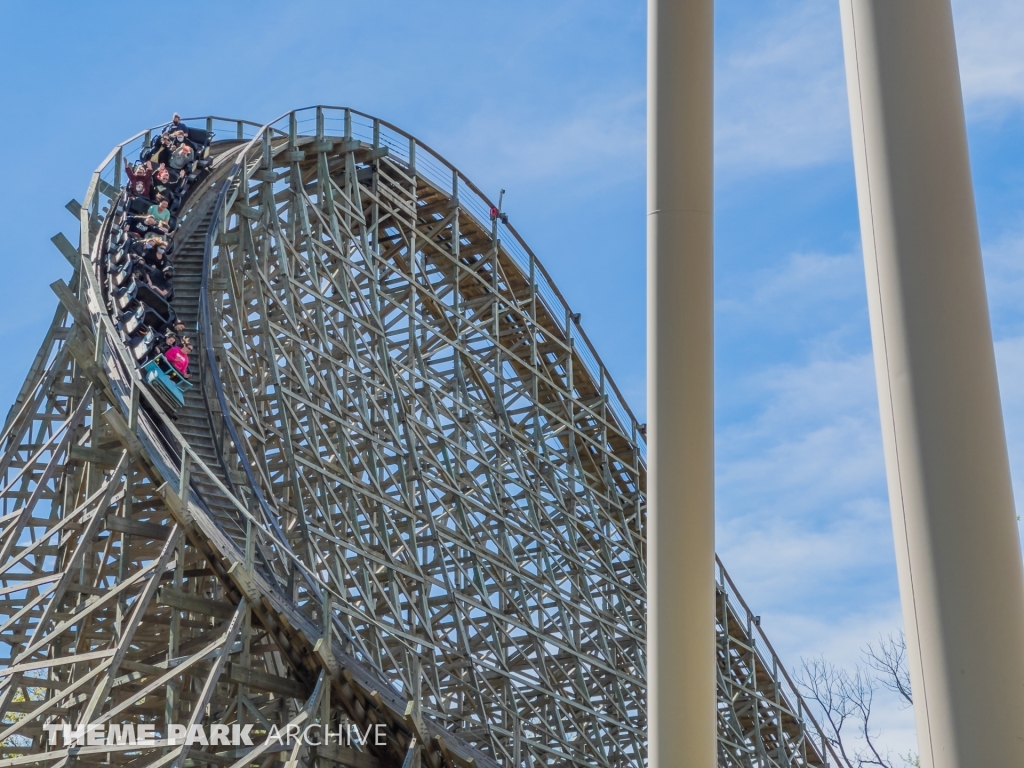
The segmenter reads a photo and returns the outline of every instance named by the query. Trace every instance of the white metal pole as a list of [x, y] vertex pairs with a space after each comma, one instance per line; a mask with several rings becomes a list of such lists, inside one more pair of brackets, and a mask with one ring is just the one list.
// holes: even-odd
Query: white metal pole
[[713, 255], [712, 238], [713, 158], [713, 0], [649, 0], [648, 41], [648, 537], [648, 636], [649, 768], [713, 768], [717, 765], [714, 552], [713, 385]]
[[981, 766], [1024, 766], [1024, 582], [981, 256], [950, 0], [840, 0], [859, 204], [877, 382], [902, 604], [922, 765], [932, 768], [977, 768]]

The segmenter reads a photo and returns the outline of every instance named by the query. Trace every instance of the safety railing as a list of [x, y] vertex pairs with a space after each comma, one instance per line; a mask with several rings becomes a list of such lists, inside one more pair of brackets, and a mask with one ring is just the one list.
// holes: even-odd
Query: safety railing
[[732, 611], [745, 622], [747, 641], [751, 651], [757, 656], [770, 672], [776, 688], [774, 706], [787, 708], [800, 724], [805, 736], [824, 760], [826, 765], [833, 765], [839, 768], [847, 768], [848, 764], [837, 755], [832, 744], [808, 707], [799, 690], [782, 663], [761, 627], [760, 617], [753, 613], [739, 592], [720, 559], [716, 556], [716, 588], [727, 600]]
[[[296, 135], [362, 141], [376, 148], [387, 147], [389, 156], [404, 164], [416, 175], [425, 179], [441, 191], [457, 199], [461, 208], [470, 214], [486, 232], [492, 227], [490, 212], [495, 203], [455, 166], [417, 138], [388, 122], [351, 108], [319, 106], [305, 108], [286, 113], [267, 125], [264, 130], [275, 139], [289, 137], [293, 119]], [[499, 243], [525, 277], [535, 285], [539, 300], [587, 371], [600, 395], [604, 397], [623, 434], [636, 445], [642, 463], [646, 464], [646, 442], [643, 426], [637, 421], [626, 400], [614, 382], [591, 341], [577, 321], [579, 314], [574, 313], [543, 265], [512, 225], [499, 220], [497, 224]], [[263, 137], [261, 133], [252, 139], [253, 144]]]
[[[80, 213], [81, 238], [79, 271], [85, 282], [80, 295], [91, 313], [91, 330], [96, 340], [96, 361], [104, 370], [116, 403], [129, 425], [149, 442], [149, 455], [166, 480], [176, 480], [178, 496], [184, 501], [190, 498], [195, 478], [201, 476], [215, 487], [245, 526], [246, 535], [239, 560], [274, 584], [293, 577], [300, 589], [318, 609], [325, 597], [319, 581], [292, 550], [275, 516], [265, 502], [255, 505], [255, 513], [222, 479], [222, 473], [209, 466], [176, 428], [158, 399], [143, 383], [138, 369], [107, 311], [101, 283], [100, 261], [105, 257], [108, 229], [104, 225], [119, 196], [124, 159], [135, 157], [162, 125], [135, 135], [115, 147], [93, 174]], [[235, 132], [229, 138], [246, 140], [258, 135], [262, 127], [253, 122], [212, 117], [192, 118], [190, 122], [203, 124], [207, 130]], [[339, 640], [352, 648], [351, 639], [337, 620], [332, 623]], [[242, 448], [237, 436], [233, 436], [237, 448]], [[290, 569], [290, 573], [281, 573], [280, 568]]]
[[[199, 309], [199, 331], [202, 335], [201, 353], [198, 360], [200, 381], [205, 408], [214, 439], [215, 448], [232, 490], [239, 494], [249, 493], [281, 543], [288, 540], [274, 511], [262, 491], [243, 441], [231, 416], [216, 357], [213, 335], [214, 320], [210, 304], [210, 288], [216, 237], [239, 190], [248, 184], [249, 176], [260, 163], [258, 156], [270, 146], [262, 143], [263, 136], [271, 136], [271, 144], [277, 133], [271, 126], [261, 126], [248, 138], [248, 142], [239, 152], [215, 201], [210, 225], [205, 235]], [[288, 579], [300, 585], [321, 611], [321, 615], [331, 615], [332, 631], [345, 649], [364, 660], [369, 657], [360, 640], [345, 629], [340, 616], [334, 615], [325, 606], [332, 601], [337, 606], [345, 599], [319, 578], [288, 547], [287, 559]], [[231, 479], [228, 456], [231, 447], [230, 456], [237, 461], [246, 482], [239, 488]]]
[[[232, 208], [239, 194], [248, 194], [251, 179], [258, 173], [272, 171], [274, 153], [284, 149], [289, 139], [310, 138], [317, 140], [359, 140], [374, 148], [387, 147], [389, 156], [406, 165], [414, 175], [423, 177], [438, 189], [457, 198], [462, 209], [468, 211], [484, 231], [489, 228], [491, 201], [455, 167], [413, 136], [384, 121], [353, 109], [340, 107], [311, 107], [287, 112], [256, 131], [239, 154], [217, 203], [207, 243], [201, 292], [200, 323], [204, 337], [201, 374], [210, 417], [235, 447], [249, 491], [268, 516], [273, 516], [230, 414], [213, 349], [209, 283], [211, 278], [215, 234], [228, 232]], [[636, 445], [639, 463], [646, 463], [646, 446], [642, 430], [587, 337], [573, 321], [573, 313], [554, 285], [545, 269], [515, 231], [502, 223], [506, 237], [501, 243], [526, 278], [535, 285], [538, 298], [565, 337], [564, 343], [584, 365], [622, 433]], [[342, 631], [338, 630], [355, 649], [359, 640]], [[325, 593], [333, 592], [327, 584], [320, 584]], [[344, 595], [331, 595], [343, 604]]]
[[[82, 295], [88, 300], [97, 347], [97, 361], [102, 365], [120, 409], [133, 427], [140, 422], [156, 449], [156, 457], [166, 478], [177, 478], [181, 495], [189, 494], [192, 476], [203, 475], [246, 523], [245, 559], [247, 566], [262, 570], [271, 581], [280, 581], [282, 563], [302, 582], [303, 590], [316, 604], [342, 595], [330, 595], [329, 589], [294, 553], [266, 499], [262, 497], [242, 443], [231, 420], [213, 353], [208, 287], [215, 232], [224, 229], [234, 197], [247, 186], [252, 175], [268, 160], [269, 146], [278, 139], [286, 139], [293, 125], [300, 135], [358, 139], [376, 147], [388, 146], [389, 153], [441, 190], [454, 196], [485, 230], [490, 224], [491, 202], [460, 171], [416, 138], [384, 121], [348, 108], [314, 107], [285, 114], [268, 125], [216, 117], [190, 118], [185, 121], [217, 132], [217, 139], [246, 141], [217, 200], [214, 217], [207, 236], [200, 309], [204, 351], [200, 363], [208, 414], [223, 438], [233, 444], [256, 502], [254, 513], [231, 482], [223, 483], [222, 474], [209, 467], [174, 426], [162, 405], [142, 382], [137, 368], [106, 310], [98, 266], [105, 252], [103, 223], [122, 189], [124, 159], [138, 153], [160, 127], [141, 132], [115, 147], [93, 174], [80, 214], [82, 263], [79, 268], [86, 282]], [[605, 396], [618, 421], [637, 446], [642, 460], [646, 462], [646, 445], [640, 427], [589, 339], [573, 319], [573, 313], [543, 266], [510, 225], [499, 223], [499, 234], [505, 234], [502, 245], [526, 276], [534, 280], [541, 300]], [[736, 613], [745, 616], [752, 650], [768, 662], [781, 694], [801, 722], [806, 722], [806, 734], [819, 754], [837, 766], [846, 765], [835, 752], [722, 563], [716, 558], [716, 584]], [[335, 615], [331, 625], [339, 640], [360, 657], [365, 657], [357, 638], [351, 638]]]
[[[124, 160], [131, 160], [137, 157], [154, 135], [159, 135], [165, 124], [138, 133], [115, 147], [95, 171], [90, 189], [95, 188], [95, 193], [83, 203], [83, 210], [87, 212], [90, 224], [94, 229], [102, 223], [106, 208], [120, 193], [121, 188], [125, 181], [124, 168]], [[218, 140], [249, 140], [257, 133], [261, 126], [250, 121], [208, 116], [187, 119], [183, 121], [197, 127], [201, 126], [206, 130], [215, 133]]]

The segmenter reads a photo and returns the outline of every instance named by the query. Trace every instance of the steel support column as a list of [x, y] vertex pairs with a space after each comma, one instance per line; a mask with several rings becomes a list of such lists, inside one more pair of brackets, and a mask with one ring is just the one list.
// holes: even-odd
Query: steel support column
[[648, 395], [649, 424], [648, 639], [649, 765], [655, 767], [713, 768], [716, 764], [714, 573], [712, 168], [713, 164], [713, 0], [650, 0], [648, 38]]
[[938, 768], [1024, 765], [1024, 582], [983, 274], [950, 0], [840, 0], [861, 224], [878, 391], [899, 576], [922, 765]]

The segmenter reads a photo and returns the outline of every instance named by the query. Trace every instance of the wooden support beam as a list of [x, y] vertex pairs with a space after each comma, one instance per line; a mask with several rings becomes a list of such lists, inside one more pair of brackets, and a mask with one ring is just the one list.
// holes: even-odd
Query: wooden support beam
[[[48, 640], [51, 659], [83, 646], [117, 648], [108, 670], [99, 669], [89, 706], [72, 697], [61, 707], [122, 722], [143, 716], [182, 722], [210, 720], [209, 702], [225, 721], [283, 725], [290, 719], [387, 724], [388, 746], [371, 752], [321, 747], [315, 759], [353, 768], [420, 768], [496, 768], [486, 751], [519, 764], [563, 759], [602, 768], [645, 757], [643, 659], [644, 464], [635, 425], [618, 422], [623, 409], [608, 407], [609, 383], [541, 268], [512, 231], [476, 218], [490, 204], [458, 171], [417, 142], [376, 120], [372, 145], [353, 138], [353, 113], [345, 111], [346, 140], [327, 135], [319, 108], [316, 135], [302, 136], [297, 118], [265, 144], [238, 145], [221, 171], [216, 164], [186, 203], [175, 244], [181, 280], [202, 274], [205, 236], [225, 218], [212, 204], [221, 198], [242, 224], [215, 241], [210, 305], [199, 305], [198, 282], [181, 286], [175, 310], [211, 328], [221, 392], [205, 367], [198, 378], [213, 401], [208, 410], [192, 395], [167, 423], [145, 405], [153, 391], [99, 362], [88, 309], [106, 306], [101, 286], [84, 270], [79, 303], [71, 292], [13, 421], [7, 467], [27, 478], [0, 495], [9, 510], [46, 500], [24, 516], [41, 532], [95, 489], [116, 438], [134, 459], [88, 537], [76, 519], [31, 547], [28, 578], [14, 573], [0, 587], [0, 612], [28, 617], [3, 633], [8, 643], [28, 643], [45, 602], [42, 562], [68, 562], [67, 542], [87, 549], [50, 618], [67, 628]], [[742, 728], [734, 743], [781, 744], [776, 759], [822, 766], [777, 686], [771, 659], [753, 661], [724, 681], [719, 701]], [[81, 407], [52, 479], [37, 470], [41, 437], [68, 421], [67, 407]], [[136, 762], [234, 763], [256, 757], [196, 749], [189, 754], [131, 755]], [[95, 176], [82, 229], [103, 240]], [[220, 395], [244, 445], [234, 446], [221, 421]], [[459, 701], [458, 729], [431, 717]], [[106, 398], [82, 398], [85, 379], [106, 389]], [[285, 747], [260, 759], [293, 760], [299, 753]], [[78, 685], [84, 666], [69, 663], [66, 674]], [[35, 733], [39, 720], [12, 725], [22, 734]], [[169, 538], [171, 518], [185, 529], [180, 541]], [[764, 707], [766, 726], [748, 717], [754, 706]], [[562, 723], [585, 736], [567, 741]], [[230, 167], [246, 168], [244, 177], [227, 178]], [[247, 490], [250, 470], [262, 499]], [[192, 481], [182, 481], [184, 455]]]
[[73, 461], [78, 461], [96, 464], [105, 467], [112, 467], [117, 465], [124, 451], [101, 449], [88, 447], [75, 444], [70, 447], [69, 454], [69, 459]]
[[232, 681], [241, 683], [255, 689], [303, 699], [307, 698], [311, 692], [305, 686], [294, 680], [264, 673], [243, 666], [233, 662], [229, 668], [229, 677]]
[[167, 586], [161, 586], [157, 592], [156, 599], [158, 604], [173, 607], [185, 611], [212, 616], [219, 618], [230, 618], [236, 611], [235, 606], [228, 602], [207, 599], [183, 593]]
[[51, 238], [51, 241], [74, 269], [78, 269], [80, 261], [80, 255], [77, 248], [74, 247], [63, 233], [58, 233]]
[[72, 382], [56, 382], [49, 387], [49, 394], [56, 396], [62, 396], [79, 398], [83, 396], [87, 390], [88, 386], [87, 382], [79, 380]]
[[113, 431], [118, 438], [125, 446], [134, 459], [141, 460], [144, 458], [144, 450], [142, 445], [138, 438], [130, 429], [127, 422], [117, 410], [109, 409], [103, 413], [103, 418]]
[[107, 529], [114, 532], [120, 532], [135, 536], [142, 536], [153, 540], [164, 541], [170, 535], [171, 527], [129, 520], [113, 515], [108, 515], [106, 523]]
[[91, 332], [92, 326], [92, 319], [91, 314], [85, 304], [79, 300], [68, 286], [63, 280], [58, 280], [50, 284], [50, 287], [57, 296], [61, 303], [68, 311], [79, 325]]

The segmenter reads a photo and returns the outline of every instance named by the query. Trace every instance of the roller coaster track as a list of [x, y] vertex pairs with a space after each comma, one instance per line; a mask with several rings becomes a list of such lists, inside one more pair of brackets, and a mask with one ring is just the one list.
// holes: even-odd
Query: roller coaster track
[[[108, 310], [102, 262], [120, 191], [122, 161], [149, 139], [149, 131], [117, 146], [94, 174], [78, 215], [80, 248], [54, 238], [75, 269], [70, 281], [53, 284], [61, 303], [0, 436], [0, 765], [230, 766], [313, 765], [456, 767], [510, 765], [640, 766], [645, 762], [644, 435], [566, 303], [515, 229], [488, 214], [492, 203], [457, 169], [407, 133], [355, 110], [317, 107], [291, 112], [267, 126], [201, 117], [217, 133], [211, 169], [183, 203], [176, 241], [175, 309], [188, 326], [200, 328], [193, 387], [180, 411], [171, 414], [143, 381]], [[719, 763], [723, 766], [841, 766], [751, 613], [718, 564]], [[153, 744], [51, 744], [45, 725], [152, 724]], [[252, 725], [253, 745], [170, 743], [168, 725]], [[267, 734], [286, 725], [327, 727], [350, 737], [324, 746]]]

